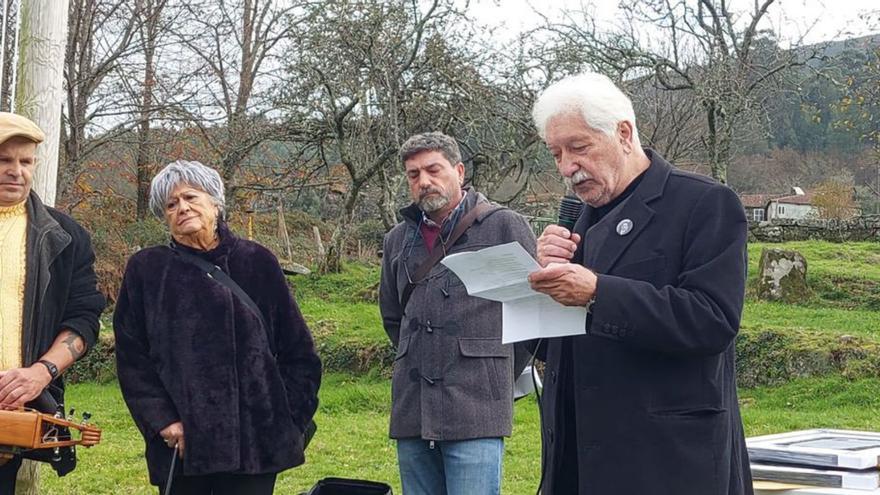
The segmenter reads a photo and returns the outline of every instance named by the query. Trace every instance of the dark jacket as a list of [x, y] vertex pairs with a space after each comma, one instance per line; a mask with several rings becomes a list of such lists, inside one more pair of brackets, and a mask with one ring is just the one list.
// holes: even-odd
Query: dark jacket
[[[385, 236], [380, 291], [380, 306], [384, 327], [397, 350], [393, 367], [390, 436], [394, 438], [418, 437], [434, 440], [454, 440], [507, 436], [511, 434], [514, 354], [513, 346], [501, 344], [501, 303], [469, 296], [461, 281], [441, 263], [437, 263], [423, 281], [417, 285], [404, 312], [399, 300], [410, 275], [415, 273], [428, 254], [419, 232], [422, 213], [414, 204], [400, 211], [405, 219]], [[536, 238], [524, 218], [511, 210], [495, 205], [492, 209], [481, 214], [453, 246], [446, 246], [447, 253], [477, 250], [517, 240], [533, 255]], [[469, 189], [458, 215], [462, 217], [479, 202], [489, 202], [482, 194]], [[440, 235], [448, 237], [453, 226], [447, 223]]]
[[[60, 332], [65, 329], [72, 330], [82, 337], [88, 350], [96, 343], [99, 327], [99, 317], [105, 306], [105, 298], [97, 289], [97, 280], [94, 268], [95, 258], [89, 234], [70, 217], [42, 203], [36, 194], [32, 192], [26, 204], [28, 218], [26, 248], [26, 272], [22, 344], [23, 350], [22, 361], [25, 366], [29, 366], [47, 352]], [[49, 390], [59, 403], [63, 402], [63, 382], [60, 376], [52, 385]]]
[[[583, 239], [574, 259], [598, 274], [596, 298], [586, 322], [586, 335], [548, 341], [544, 399], [544, 449], [547, 472], [543, 493], [605, 495], [736, 495], [753, 493], [736, 391], [734, 340], [739, 328], [746, 276], [746, 218], [736, 194], [709, 178], [675, 170], [659, 155], [647, 149], [652, 163], [632, 195], [586, 232], [592, 208], [586, 208], [574, 229]], [[579, 483], [574, 491], [555, 486], [553, 466], [560, 462], [560, 435], [576, 439]], [[572, 379], [575, 424], [557, 424], [561, 408], [559, 383]], [[560, 376], [559, 362], [565, 349], [573, 352], [572, 376]], [[633, 227], [628, 233], [618, 225], [627, 218]]]
[[[135, 254], [128, 262], [114, 317], [118, 375], [124, 398], [146, 442], [146, 456], [152, 484], [161, 484], [166, 479], [172, 454], [158, 434], [164, 428], [175, 421], [182, 421], [186, 446], [181, 475], [201, 475], [221, 472], [255, 474], [277, 472], [304, 463], [302, 431], [316, 410], [322, 368], [309, 331], [292, 296], [276, 258], [263, 246], [238, 238], [221, 225], [221, 244], [206, 254], [179, 245], [150, 247]], [[241, 286], [261, 309], [268, 328], [264, 330], [257, 316], [231, 291], [176, 254], [176, 250], [187, 250], [217, 265]], [[270, 351], [269, 338], [271, 334], [277, 356]]]

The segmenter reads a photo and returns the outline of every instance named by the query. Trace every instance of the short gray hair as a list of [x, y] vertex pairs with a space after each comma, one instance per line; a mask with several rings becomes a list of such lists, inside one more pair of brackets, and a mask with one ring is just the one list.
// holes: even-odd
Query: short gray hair
[[623, 121], [629, 121], [633, 127], [633, 141], [635, 146], [640, 146], [636, 124], [636, 119], [631, 100], [605, 75], [596, 73], [585, 73], [565, 78], [551, 85], [543, 91], [533, 106], [532, 115], [536, 127], [542, 139], [546, 139], [546, 128], [549, 120], [558, 115], [574, 113], [580, 113], [587, 125], [612, 137], [616, 134], [618, 124]]
[[197, 161], [190, 161], [178, 160], [167, 165], [153, 177], [151, 184], [149, 203], [150, 210], [158, 218], [164, 218], [165, 207], [174, 188], [183, 183], [203, 191], [209, 195], [219, 210], [221, 219], [225, 219], [225, 194], [223, 181], [217, 171]]
[[402, 145], [399, 153], [401, 160], [404, 164], [409, 159], [419, 153], [427, 151], [435, 151], [439, 152], [454, 166], [461, 161], [461, 153], [458, 145], [455, 139], [441, 132], [435, 131], [413, 135]]

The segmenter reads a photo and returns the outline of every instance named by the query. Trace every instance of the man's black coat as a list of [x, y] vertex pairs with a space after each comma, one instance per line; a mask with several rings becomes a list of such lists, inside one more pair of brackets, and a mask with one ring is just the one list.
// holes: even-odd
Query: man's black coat
[[[731, 190], [705, 177], [675, 170], [655, 152], [646, 150], [652, 162], [633, 194], [587, 231], [592, 208], [586, 208], [574, 229], [583, 239], [573, 260], [598, 273], [596, 298], [586, 322], [586, 336], [548, 340], [544, 403], [544, 447], [546, 476], [543, 493], [605, 495], [736, 495], [753, 493], [736, 393], [734, 340], [740, 323], [746, 273], [746, 220], [740, 201]], [[570, 439], [576, 438], [578, 488], [555, 485], [553, 466], [561, 462], [560, 430]], [[572, 384], [574, 424], [559, 425], [560, 387], [563, 378]], [[562, 349], [572, 349], [571, 376], [559, 376]]]

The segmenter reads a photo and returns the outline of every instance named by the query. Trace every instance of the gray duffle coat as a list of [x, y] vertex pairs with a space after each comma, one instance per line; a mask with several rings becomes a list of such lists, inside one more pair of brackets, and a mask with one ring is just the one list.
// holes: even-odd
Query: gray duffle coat
[[[392, 438], [422, 438], [428, 440], [457, 440], [509, 436], [512, 428], [514, 353], [513, 346], [501, 344], [501, 303], [469, 296], [461, 281], [441, 263], [437, 263], [423, 281], [417, 284], [404, 311], [401, 307], [400, 297], [411, 276], [429, 254], [419, 232], [422, 213], [415, 204], [401, 210], [404, 220], [385, 235], [380, 293], [380, 308], [385, 329], [397, 350], [393, 368], [390, 434]], [[532, 255], [535, 251], [535, 236], [523, 216], [494, 204], [490, 210], [481, 214], [453, 246], [446, 246], [447, 254], [476, 250], [517, 240]], [[454, 215], [461, 219], [476, 203], [489, 201], [481, 194], [469, 189], [459, 210]], [[440, 235], [447, 238], [454, 225], [444, 225]]]

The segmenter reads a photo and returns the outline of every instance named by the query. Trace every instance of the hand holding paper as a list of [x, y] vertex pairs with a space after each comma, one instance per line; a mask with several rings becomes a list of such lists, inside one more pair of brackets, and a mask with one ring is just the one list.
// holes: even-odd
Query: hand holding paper
[[516, 241], [478, 251], [459, 253], [447, 256], [441, 262], [456, 274], [466, 287], [469, 295], [502, 302], [502, 343], [509, 343], [540, 338], [585, 334], [586, 306], [563, 306], [548, 296], [532, 290], [528, 280], [529, 273], [540, 270], [540, 266]]
[[578, 306], [585, 307], [595, 294], [597, 279], [596, 275], [581, 265], [569, 263], [554, 263], [538, 271], [531, 273], [528, 278], [532, 288], [536, 291], [546, 294], [556, 301], [566, 306]]

